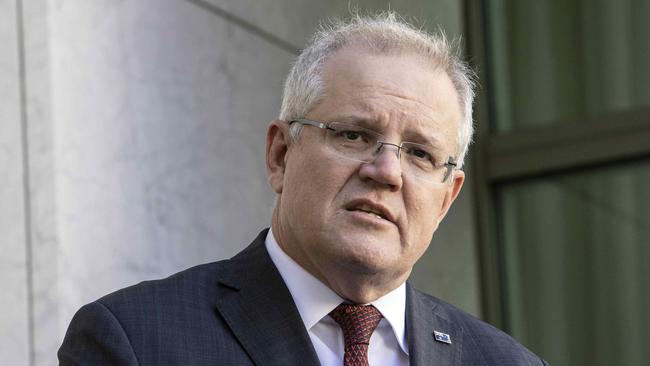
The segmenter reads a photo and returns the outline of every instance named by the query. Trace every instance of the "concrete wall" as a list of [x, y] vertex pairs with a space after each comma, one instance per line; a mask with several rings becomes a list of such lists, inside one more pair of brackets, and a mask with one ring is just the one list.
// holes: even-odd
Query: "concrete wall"
[[0, 77], [0, 161], [0, 175], [2, 182], [0, 189], [0, 274], [0, 359], [6, 359], [12, 364], [25, 364], [28, 358], [30, 339], [29, 331], [30, 311], [29, 307], [31, 290], [28, 286], [28, 276], [29, 270], [26, 237], [27, 232], [24, 175], [24, 146], [21, 110], [20, 65], [18, 54], [19, 40], [15, 2], [1, 1], [0, 6]]
[[[348, 14], [349, 1], [310, 1], [142, 0], [138, 1], [20, 0], [0, 2], [0, 89], [0, 173], [4, 184], [0, 185], [0, 289], [3, 294], [0, 301], [0, 358], [7, 364], [51, 365], [68, 323], [78, 307], [106, 293], [143, 280], [162, 277], [192, 265], [229, 257], [247, 244], [261, 228], [269, 225], [273, 194], [267, 186], [263, 162], [265, 125], [278, 114], [283, 79], [296, 52], [304, 43], [322, 17]], [[466, 191], [434, 239], [434, 244], [415, 271], [413, 283], [474, 313], [479, 311], [470, 191]], [[432, 28], [440, 22], [452, 36], [459, 33], [461, 26], [460, 0], [435, 2], [413, 0], [391, 8], [424, 21]], [[388, 1], [360, 1], [359, 9], [388, 8]]]

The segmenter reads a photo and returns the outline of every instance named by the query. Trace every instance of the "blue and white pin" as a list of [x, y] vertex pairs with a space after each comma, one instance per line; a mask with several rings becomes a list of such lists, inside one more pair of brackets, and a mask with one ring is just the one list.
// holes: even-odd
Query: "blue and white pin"
[[450, 337], [449, 334], [448, 334], [434, 330], [433, 334], [435, 341], [441, 342], [442, 343], [451, 344], [452, 342]]

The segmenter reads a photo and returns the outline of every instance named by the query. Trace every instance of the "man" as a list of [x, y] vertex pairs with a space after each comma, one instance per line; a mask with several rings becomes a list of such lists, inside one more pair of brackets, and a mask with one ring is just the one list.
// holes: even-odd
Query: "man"
[[299, 57], [287, 79], [280, 119], [270, 122], [267, 135], [266, 163], [269, 183], [278, 196], [270, 230], [263, 231], [248, 248], [229, 260], [198, 266], [162, 280], [147, 282], [119, 291], [83, 307], [74, 317], [59, 352], [60, 364], [171, 365], [457, 365], [542, 365], [546, 363], [504, 333], [437, 299], [414, 290], [405, 281], [463, 186], [464, 174], [460, 169], [471, 137], [472, 82], [466, 67], [452, 54], [444, 37], [426, 35], [388, 14], [372, 18], [358, 18], [321, 31]]

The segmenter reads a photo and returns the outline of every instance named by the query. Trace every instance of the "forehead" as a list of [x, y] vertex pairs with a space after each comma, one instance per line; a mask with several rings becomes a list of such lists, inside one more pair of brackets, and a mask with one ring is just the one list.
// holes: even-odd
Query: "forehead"
[[369, 51], [358, 51], [348, 48], [339, 51], [330, 57], [323, 68], [324, 96], [308, 115], [312, 118], [328, 121], [336, 120], [347, 122], [343, 119], [371, 121], [377, 128], [399, 132], [403, 134], [414, 133], [455, 144], [461, 113], [458, 95], [448, 75], [418, 55], [410, 53], [384, 55]]

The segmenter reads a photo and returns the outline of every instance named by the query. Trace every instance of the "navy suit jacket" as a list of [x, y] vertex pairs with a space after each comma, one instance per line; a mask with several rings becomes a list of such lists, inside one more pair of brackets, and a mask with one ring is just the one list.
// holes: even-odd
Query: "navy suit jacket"
[[[319, 365], [318, 359], [291, 295], [265, 249], [266, 229], [247, 248], [231, 259], [194, 267], [162, 280], [149, 281], [117, 291], [81, 308], [73, 318], [58, 353], [60, 365]], [[406, 326], [411, 365], [499, 365], [547, 365], [543, 361], [503, 332], [442, 301], [418, 291], [407, 284]], [[434, 341], [433, 330], [448, 334], [452, 344]]]

